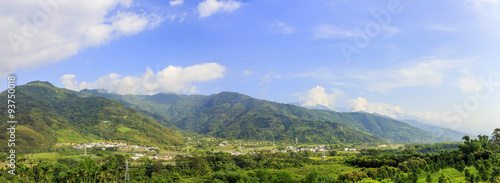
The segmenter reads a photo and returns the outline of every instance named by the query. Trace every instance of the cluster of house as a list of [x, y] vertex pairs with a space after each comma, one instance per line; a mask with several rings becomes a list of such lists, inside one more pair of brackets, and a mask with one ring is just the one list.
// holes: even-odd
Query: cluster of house
[[129, 148], [147, 150], [151, 150], [160, 149], [157, 147], [150, 147], [134, 145], [127, 145], [126, 143], [118, 142], [120, 143], [112, 142], [98, 142], [94, 143], [87, 143], [79, 144], [72, 147], [77, 150], [81, 150], [85, 148], [102, 148], [104, 151], [106, 147], [107, 148], [114, 147], [121, 148]]
[[133, 157], [131, 157], [132, 160], [136, 160], [141, 158], [146, 157], [150, 159], [161, 160], [169, 160], [173, 159], [173, 157], [168, 155], [163, 157], [153, 156], [146, 156], [143, 154], [141, 154], [135, 153]]
[[287, 146], [287, 149], [292, 151], [295, 152], [303, 151], [320, 152], [326, 152], [325, 146], [319, 146], [310, 148], [300, 147]]
[[[277, 150], [275, 149], [270, 151], [270, 153], [277, 153], [279, 152], [286, 153], [290, 151], [295, 152], [303, 151], [320, 152], [325, 152], [329, 151], [325, 149], [325, 146], [319, 146], [310, 148], [300, 147], [287, 146], [286, 149], [288, 150]], [[254, 152], [243, 153], [239, 152], [231, 152], [231, 155], [240, 155], [253, 154], [257, 154]]]
[[226, 141], [222, 141], [224, 142], [219, 143], [219, 146], [226, 146], [231, 145]]
[[356, 149], [354, 148], [344, 148], [343, 151], [356, 151]]

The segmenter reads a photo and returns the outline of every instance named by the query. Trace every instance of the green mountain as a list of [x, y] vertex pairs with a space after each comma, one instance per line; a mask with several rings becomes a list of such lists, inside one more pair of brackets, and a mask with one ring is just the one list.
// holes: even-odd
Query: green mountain
[[387, 140], [394, 142], [438, 142], [451, 140], [411, 126], [403, 122], [366, 113], [342, 113], [329, 110], [312, 110], [288, 104], [284, 104], [256, 99], [242, 94], [231, 92], [223, 92], [209, 96], [195, 95], [162, 94], [152, 95], [121, 95], [108, 93], [97, 90], [85, 90], [76, 93], [81, 96], [92, 97], [106, 97], [124, 104], [156, 119], [166, 126], [173, 126], [182, 129], [224, 138], [259, 139], [272, 139], [272, 137], [285, 141], [294, 141], [296, 136], [301, 142], [369, 142]]
[[[182, 136], [171, 129], [165, 127], [157, 122], [151, 117], [147, 117], [136, 111], [117, 102], [102, 97], [92, 98], [88, 98], [80, 97], [65, 89], [58, 88], [47, 82], [42, 82], [37, 81], [16, 87], [15, 100], [16, 106], [15, 120], [19, 121], [16, 125], [16, 149], [25, 151], [36, 150], [47, 150], [57, 143], [74, 143], [91, 142], [97, 140], [121, 140], [142, 145], [147, 145], [164, 146], [178, 144], [182, 144]], [[4, 122], [9, 120], [7, 117], [7, 105], [0, 105], [0, 119], [3, 123], [0, 126], [0, 144], [7, 144], [7, 140], [10, 134], [7, 130], [8, 124]], [[7, 99], [7, 92], [0, 93], [0, 98]], [[0, 146], [5, 150], [7, 146]]]

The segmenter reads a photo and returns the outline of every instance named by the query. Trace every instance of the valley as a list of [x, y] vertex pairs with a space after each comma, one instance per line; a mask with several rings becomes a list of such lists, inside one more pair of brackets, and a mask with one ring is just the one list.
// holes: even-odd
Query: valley
[[[77, 92], [55, 87], [47, 82], [36, 81], [18, 87], [19, 107], [16, 141], [20, 146], [16, 147], [16, 175], [2, 171], [0, 181], [5, 182], [124, 182], [126, 176], [129, 182], [325, 182], [494, 182], [500, 180], [500, 163], [497, 158], [499, 147], [500, 129], [495, 129], [491, 137], [480, 135], [476, 140], [464, 134], [461, 141], [454, 140], [457, 136], [441, 136], [393, 119], [366, 113], [342, 113], [333, 111], [309, 109], [252, 98], [238, 93], [226, 92], [208, 96], [194, 95], [160, 94], [150, 96], [138, 95], [121, 95], [94, 90]], [[10, 133], [4, 123], [0, 132], [6, 138]], [[1, 158], [5, 160], [9, 154], [3, 153]], [[11, 166], [6, 162], [2, 162], [2, 167]]]

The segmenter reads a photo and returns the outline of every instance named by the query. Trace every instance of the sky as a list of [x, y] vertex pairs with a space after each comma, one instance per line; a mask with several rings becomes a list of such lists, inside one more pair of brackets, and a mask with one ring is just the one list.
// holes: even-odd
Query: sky
[[138, 0], [20, 0], [3, 2], [0, 8], [0, 63], [0, 78], [5, 84], [10, 73], [16, 74], [18, 86], [35, 80], [48, 81], [56, 86], [78, 91], [84, 89], [102, 89], [121, 94], [138, 94], [151, 95], [159, 92], [209, 95], [225, 91], [239, 92], [256, 98], [285, 103], [292, 103], [306, 107], [320, 107], [342, 111], [362, 111], [379, 114], [399, 119], [413, 119], [470, 133], [491, 134], [494, 128], [500, 127], [500, 0], [443, 0], [439, 1], [387, 0], [317, 0], [313, 1], [279, 0], [168, 0], [161, 1]]

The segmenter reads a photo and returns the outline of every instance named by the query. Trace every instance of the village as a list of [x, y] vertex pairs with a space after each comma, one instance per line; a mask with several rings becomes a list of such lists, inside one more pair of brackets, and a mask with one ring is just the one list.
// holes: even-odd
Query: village
[[121, 148], [134, 149], [151, 150], [160, 149], [157, 147], [150, 147], [135, 145], [128, 145], [125, 143], [121, 142], [117, 143], [113, 142], [95, 142], [91, 143], [87, 143], [79, 144], [72, 147], [77, 150], [81, 150], [87, 148], [102, 148], [102, 150], [105, 150], [107, 148], [114, 148], [112, 147]]
[[[134, 145], [130, 145], [126, 143], [122, 142], [94, 142], [90, 143], [84, 143], [75, 145], [72, 147], [76, 150], [83, 150], [95, 148], [99, 148], [104, 151], [107, 149], [126, 149], [137, 150], [152, 151], [154, 150], [158, 151], [161, 149], [158, 147], [154, 147]], [[283, 147], [281, 150], [275, 149], [270, 150], [269, 153], [288, 153], [293, 152], [295, 153], [303, 151], [316, 152], [323, 152], [325, 153], [329, 151], [324, 145], [313, 147], [302, 147], [286, 146], [283, 150]], [[152, 155], [143, 154], [139, 153], [133, 153], [133, 156], [129, 158], [133, 160], [138, 160], [142, 158], [145, 158], [159, 160], [172, 160], [174, 155], [166, 155], [162, 157], [157, 156], [156, 154]], [[249, 154], [252, 155], [259, 153], [253, 151], [243, 152], [240, 145], [238, 151], [233, 152], [229, 152], [232, 156], [245, 155]], [[231, 145], [226, 141], [224, 141], [220, 143], [219, 142], [218, 146], [227, 146]], [[356, 151], [356, 148], [345, 148], [340, 151]], [[188, 149], [187, 156], [191, 156]]]
[[[296, 153], [301, 151], [320, 152], [328, 152], [324, 145], [320, 145], [322, 146], [311, 147], [305, 148], [307, 147], [299, 147], [287, 146], [285, 150], [280, 150], [274, 149], [269, 152], [271, 153], [279, 153], [277, 152], [285, 153], [292, 152]], [[239, 152], [241, 151], [241, 147], [240, 150], [240, 151], [229, 153], [232, 155], [244, 155], [249, 154], [253, 155], [254, 154], [258, 154], [255, 152], [251, 152], [245, 153]], [[344, 151], [356, 151], [356, 149], [354, 148], [345, 148], [341, 150]]]

